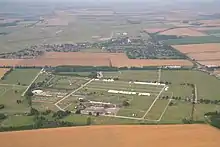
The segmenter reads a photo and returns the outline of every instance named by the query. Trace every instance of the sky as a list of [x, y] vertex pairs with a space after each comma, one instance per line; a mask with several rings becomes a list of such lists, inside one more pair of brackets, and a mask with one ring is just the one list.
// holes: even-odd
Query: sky
[[129, 2], [133, 2], [140, 1], [145, 2], [150, 1], [154, 2], [155, 1], [160, 1], [160, 2], [164, 1], [162, 2], [167, 1], [178, 2], [178, 1], [182, 2], [186, 1], [190, 2], [194, 2], [198, 1], [197, 2], [201, 1], [205, 2], [220, 1], [218, 0], [0, 0], [1, 1], [13, 1], [18, 2], [18, 1], [33, 2], [41, 1], [54, 2], [62, 2], [66, 1], [70, 2], [79, 1], [81, 2], [86, 1], [92, 1], [96, 2], [99, 1], [103, 2], [107, 1], [108, 2], [114, 1], [123, 2], [121, 1], [126, 2], [126, 1]]
[[216, 1], [220, 2], [220, 0], [0, 0], [0, 2], [62, 2], [60, 3], [69, 2], [93, 2], [91, 3], [99, 2], [103, 3], [104, 2], [120, 2], [118, 3], [123, 2], [135, 2], [133, 3], [142, 2], [150, 2], [164, 4], [170, 3], [171, 4], [175, 2], [185, 2], [190, 3], [201, 2], [205, 3], [204, 2], [210, 3]]

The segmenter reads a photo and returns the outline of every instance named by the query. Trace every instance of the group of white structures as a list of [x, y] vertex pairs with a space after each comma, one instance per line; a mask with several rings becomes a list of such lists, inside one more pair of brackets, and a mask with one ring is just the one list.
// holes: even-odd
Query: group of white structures
[[[33, 93], [34, 94], [40, 96], [52, 96], [56, 95], [56, 97], [59, 97], [63, 99], [61, 99], [55, 103], [55, 106], [61, 110], [65, 111], [63, 110], [65, 109], [60, 108], [58, 105], [60, 102], [66, 99], [70, 96], [78, 91], [89, 84], [93, 81], [113, 82], [114, 82], [114, 79], [90, 79], [89, 81], [79, 87], [69, 94], [57, 92], [46, 92], [42, 90], [36, 90], [32, 91]], [[133, 84], [146, 85], [157, 86], [161, 86], [162, 88], [161, 90], [151, 105], [142, 118], [129, 117], [113, 115], [111, 116], [115, 117], [125, 118], [132, 119], [145, 119], [145, 117], [151, 109], [163, 91], [168, 91], [169, 88], [166, 84], [162, 83], [159, 82], [161, 80], [158, 80], [158, 82], [144, 82], [140, 81], [133, 82], [133, 81], [128, 82], [129, 85]], [[151, 96], [151, 93], [145, 92], [144, 92], [126, 91], [109, 89], [107, 92], [109, 93], [120, 94], [130, 95], [147, 96]], [[171, 100], [171, 98], [166, 107], [158, 120], [158, 121], [161, 119], [167, 108], [169, 103], [170, 103]], [[30, 85], [33, 83], [44, 70], [43, 68], [34, 79]], [[94, 104], [98, 104], [102, 103], [103, 105], [103, 102], [91, 101], [90, 102]], [[104, 77], [103, 76], [102, 72], [99, 73], [100, 78]], [[105, 104], [109, 104], [111, 103], [107, 103]], [[27, 90], [29, 88], [28, 86]], [[25, 90], [24, 94], [26, 92]]]
[[[121, 94], [131, 95], [146, 96], [151, 96], [151, 95], [150, 93], [142, 92], [127, 91], [115, 90], [110, 89], [109, 91], [108, 89], [108, 93]], [[169, 87], [165, 84], [161, 83], [144, 82], [129, 82], [129, 84], [135, 84], [148, 85], [157, 86], [161, 86], [165, 87], [164, 90], [167, 91]], [[108, 79], [108, 83], [110, 81], [112, 82], [113, 81], [111, 78], [109, 81]], [[105, 81], [107, 80], [102, 80]]]

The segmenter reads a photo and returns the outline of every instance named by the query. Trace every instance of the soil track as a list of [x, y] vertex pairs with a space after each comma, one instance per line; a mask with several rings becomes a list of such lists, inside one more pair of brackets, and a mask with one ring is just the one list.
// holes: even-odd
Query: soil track
[[201, 32], [188, 28], [175, 28], [177, 29], [172, 29], [165, 31], [159, 34], [164, 35], [169, 35], [184, 36], [207, 36], [207, 35]]
[[48, 129], [27, 131], [15, 132], [8, 132], [0, 133], [0, 141], [2, 146], [7, 147], [60, 147], [121, 147], [144, 147], [148, 146], [155, 147], [213, 147], [219, 147], [220, 142], [219, 138], [220, 134], [220, 131], [207, 125], [166, 125], [132, 126], [128, 126], [96, 126], [78, 127], [66, 128]]
[[29, 67], [34, 66], [40, 67], [49, 66], [56, 67], [54, 66], [65, 65], [71, 65], [92, 66], [102, 66], [127, 67], [133, 67], [154, 66], [175, 66], [173, 65], [180, 66], [191, 66], [193, 65], [190, 61], [186, 60], [151, 60], [145, 59], [147, 60], [141, 59], [143, 60], [137, 59], [128, 59], [126, 55], [123, 53], [96, 53], [74, 52], [62, 53], [60, 52], [49, 52], [42, 56], [35, 59], [24, 59], [16, 60], [8, 59], [0, 60], [0, 65], [2, 66], [6, 65], [7, 66], [25, 66]]
[[198, 44], [182, 45], [173, 45], [172, 47], [178, 50], [183, 53], [196, 53], [209, 52], [220, 51], [220, 43], [208, 43], [206, 44]]

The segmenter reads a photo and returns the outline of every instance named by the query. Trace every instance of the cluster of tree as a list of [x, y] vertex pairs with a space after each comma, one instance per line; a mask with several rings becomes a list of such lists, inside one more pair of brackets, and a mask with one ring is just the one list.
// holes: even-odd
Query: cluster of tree
[[184, 124], [192, 124], [193, 122], [193, 120], [188, 118], [183, 118], [182, 121]]
[[77, 73], [71, 72], [55, 72], [52, 74], [62, 76], [68, 76], [81, 77], [87, 77], [90, 75], [88, 74], [89, 75], [81, 74], [80, 74], [76, 72]]
[[[194, 102], [195, 102], [195, 100], [192, 96], [192, 98], [183, 98], [180, 96], [173, 96], [171, 97], [167, 96], [163, 96], [159, 98], [162, 99], [166, 99], [167, 100], [171, 98], [171, 99], [180, 101], [191, 102], [189, 103]], [[220, 104], [220, 100], [215, 100], [203, 99], [199, 99], [197, 103], [200, 104]]]
[[4, 32], [0, 32], [0, 37], [2, 35], [3, 36], [8, 34], [10, 33]]
[[[0, 58], [15, 59], [26, 59], [35, 58], [35, 57], [43, 55], [46, 52], [77, 52], [83, 49], [89, 48], [93, 45], [92, 44], [88, 42], [83, 42], [85, 43], [68, 44], [50, 44], [34, 45], [26, 48], [22, 50], [16, 51], [17, 52], [6, 53], [0, 54]], [[1, 27], [1, 23], [0, 25]]]
[[170, 46], [162, 43], [158, 43], [157, 41], [155, 42], [148, 42], [141, 45], [132, 45], [128, 47], [126, 47], [125, 51], [128, 57], [128, 58], [133, 59], [185, 59], [187, 58], [186, 55], [183, 54], [178, 51]]
[[162, 99], [166, 99], [167, 100], [171, 98], [171, 99], [176, 100], [182, 100], [182, 97], [178, 96], [180, 97], [174, 96], [171, 97], [167, 96], [163, 96], [159, 98]]
[[0, 109], [4, 109], [5, 107], [5, 105], [4, 104], [0, 104]]
[[198, 102], [202, 104], [220, 104], [220, 100], [215, 100], [203, 99], [199, 99]]
[[1, 80], [4, 80], [7, 76], [9, 74], [13, 71], [13, 68], [9, 68], [11, 69], [7, 71], [1, 78]]
[[17, 105], [18, 104], [21, 104], [22, 102], [22, 100], [16, 100]]
[[[168, 81], [161, 81], [158, 83], [169, 85], [173, 84], [172, 83]], [[157, 81], [155, 82], [154, 80], [155, 84]]]
[[29, 116], [38, 116], [40, 113], [38, 110], [32, 107], [31, 107], [30, 111]]
[[220, 112], [216, 111], [214, 112], [209, 112], [205, 113], [205, 117], [209, 118], [210, 122], [210, 124], [220, 129], [220, 122], [219, 124], [220, 116]]
[[138, 19], [139, 20], [133, 19], [127, 19], [127, 22], [130, 24], [141, 24], [142, 21]]
[[87, 72], [102, 71], [118, 71], [118, 68], [117, 67], [101, 66], [97, 67], [93, 66], [57, 66], [59, 67], [55, 67], [53, 71], [56, 72]]
[[183, 38], [181, 36], [171, 35], [163, 35], [155, 33], [152, 33], [151, 37], [153, 37], [153, 39], [159, 41], [173, 39], [178, 39]]
[[0, 120], [3, 120], [7, 118], [7, 117], [4, 113], [0, 113]]
[[34, 124], [30, 125], [18, 126], [0, 127], [0, 132], [11, 131], [27, 130], [37, 129], [46, 128], [50, 128], [63, 127], [78, 126], [79, 126], [79, 124], [71, 123], [73, 122], [61, 121], [52, 121], [45, 119], [47, 118], [42, 117], [38, 119], [37, 119]]
[[58, 111], [52, 114], [54, 115], [51, 117], [58, 119], [62, 119], [62, 118], [67, 116], [71, 114], [71, 112], [67, 110], [68, 111], [59, 111], [61, 110]]
[[193, 88], [195, 87], [195, 85], [191, 83], [180, 83], [181, 87], [182, 86], [184, 85], [189, 86]]
[[125, 99], [122, 103], [122, 106], [126, 107], [130, 105], [130, 103], [126, 100]]
[[0, 27], [5, 27], [12, 26], [16, 26], [19, 21], [16, 21], [12, 22], [0, 23]]

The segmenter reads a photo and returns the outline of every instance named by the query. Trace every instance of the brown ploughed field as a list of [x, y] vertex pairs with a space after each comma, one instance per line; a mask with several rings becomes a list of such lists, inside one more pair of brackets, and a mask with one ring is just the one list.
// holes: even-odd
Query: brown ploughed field
[[[49, 52], [51, 53], [47, 53], [43, 56], [39, 58], [44, 60], [47, 59], [56, 59], [59, 61], [61, 61], [63, 59], [71, 61], [72, 61], [73, 65], [76, 58], [77, 59], [84, 61], [88, 61], [92, 66], [110, 66], [110, 61], [113, 67], [134, 67], [153, 66], [171, 66], [175, 65], [184, 66], [192, 66], [192, 63], [187, 60], [155, 60], [145, 59], [147, 60], [141, 59], [128, 59], [126, 55], [123, 53], [84, 53], [80, 52], [66, 53], [61, 53]], [[99, 65], [102, 63], [104, 65]], [[84, 64], [79, 64], [82, 65]]]
[[216, 19], [212, 20], [202, 20], [198, 22], [203, 23], [202, 27], [203, 26], [220, 26], [220, 19]]
[[192, 28], [198, 31], [202, 31], [211, 30], [219, 30], [220, 28], [220, 27], [200, 27], [196, 28]]
[[49, 52], [35, 59], [20, 59], [16, 60], [10, 59], [1, 59], [0, 61], [0, 65], [3, 66], [25, 66], [29, 67], [34, 66], [40, 67], [47, 66], [51, 66], [53, 67], [61, 65], [69, 65], [90, 66], [102, 66], [127, 67], [133, 67], [154, 66], [191, 66], [193, 65], [190, 61], [186, 60], [163, 60], [155, 59], [157, 60], [145, 59], [147, 60], [141, 59], [128, 59], [126, 55], [123, 53], [96, 53], [74, 52], [63, 53], [59, 52]]
[[220, 60], [220, 52], [213, 52], [209, 53], [205, 52], [207, 53], [193, 53], [187, 54], [189, 57], [198, 61], [211, 60]]
[[198, 44], [182, 45], [173, 45], [172, 47], [178, 50], [183, 53], [196, 53], [209, 52], [220, 51], [220, 43], [208, 43], [206, 44]]
[[0, 68], [0, 78], [2, 78], [5, 74], [7, 72], [11, 69], [9, 68]]
[[186, 60], [168, 60], [152, 59], [146, 59], [148, 60], [142, 59], [127, 59], [125, 60], [112, 60], [112, 66], [117, 67], [135, 67], [152, 66], [191, 66], [193, 65], [190, 61]]
[[211, 60], [207, 61], [199, 61], [200, 64], [208, 66], [220, 66], [220, 60]]
[[207, 36], [207, 35], [201, 32], [188, 28], [175, 28], [177, 29], [173, 29], [165, 31], [160, 33], [162, 35], [169, 35], [184, 36]]
[[97, 59], [93, 58], [87, 59], [79, 59], [81, 58], [73, 59], [59, 59], [61, 58], [53, 59], [49, 59], [45, 58], [47, 59], [28, 59], [24, 60], [21, 62], [20, 63], [21, 66], [31, 67], [32, 66], [42, 67], [45, 66], [50, 66], [54, 67], [64, 65], [86, 66], [110, 66], [110, 61], [107, 59]]
[[47, 129], [27, 131], [13, 132], [6, 132], [0, 133], [0, 141], [2, 147], [67, 147], [130, 147], [148, 147], [146, 146], [155, 147], [215, 147], [219, 147], [220, 141], [219, 137], [220, 135], [220, 131], [210, 126], [206, 125], [192, 124], [194, 125], [161, 125], [127, 126], [129, 125], [121, 126], [95, 126], [77, 127], [65, 128]]
[[3, 66], [15, 66], [19, 65], [20, 62], [24, 60], [22, 59], [0, 59], [0, 64], [1, 68]]
[[123, 58], [128, 57], [123, 53], [99, 53], [83, 52], [48, 52], [44, 54], [45, 55], [38, 57], [41, 59], [107, 59], [112, 57]]

